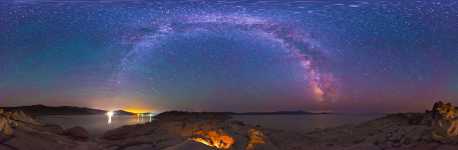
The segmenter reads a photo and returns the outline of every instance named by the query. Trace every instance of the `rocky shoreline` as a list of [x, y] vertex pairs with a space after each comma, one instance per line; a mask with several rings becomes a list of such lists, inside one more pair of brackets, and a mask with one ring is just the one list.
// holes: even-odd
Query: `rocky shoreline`
[[19, 111], [15, 112], [5, 112], [0, 110], [0, 150], [123, 150], [199, 150], [220, 149], [243, 150], [454, 150], [458, 149], [458, 109], [448, 103], [437, 102], [430, 111], [423, 113], [407, 113], [391, 114], [387, 116], [356, 125], [348, 125], [302, 133], [269, 129], [251, 125], [238, 121], [232, 120], [229, 115], [218, 113], [203, 113], [181, 112], [176, 111], [161, 113], [150, 123], [126, 126], [109, 131], [102, 136], [94, 139], [90, 138], [86, 130], [80, 127], [65, 129], [57, 125], [46, 125]]

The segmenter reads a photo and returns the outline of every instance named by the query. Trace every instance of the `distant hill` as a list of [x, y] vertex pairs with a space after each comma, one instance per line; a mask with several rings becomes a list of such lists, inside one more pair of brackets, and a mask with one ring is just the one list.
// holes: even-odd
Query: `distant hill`
[[332, 114], [334, 113], [326, 112], [316, 112], [298, 111], [283, 111], [265, 112], [196, 112], [178, 111], [169, 111], [161, 113], [158, 115], [165, 114], [170, 115], [174, 115], [178, 114], [180, 115], [184, 114], [191, 115], [233, 115], [319, 115], [328, 114]]
[[232, 115], [316, 115], [325, 114], [329, 114], [331, 113], [323, 112], [317, 113], [313, 112], [301, 111], [276, 111], [274, 112], [251, 112], [235, 113], [229, 113]]
[[[108, 111], [104, 110], [96, 109], [83, 107], [67, 106], [55, 106], [35, 105], [29, 106], [6, 107], [0, 107], [0, 109], [7, 111], [22, 111], [30, 115], [36, 116], [55, 115], [99, 115], [104, 114]], [[272, 112], [244, 112], [240, 113], [236, 112], [206, 112], [204, 113], [213, 114], [236, 115], [310, 115], [331, 114], [326, 112], [322, 113], [319, 113], [303, 111], [276, 111]], [[113, 112], [117, 115], [137, 115], [134, 113], [122, 110], [118, 110]]]
[[136, 115], [136, 113], [134, 113], [122, 110], [118, 110], [113, 112], [117, 115]]
[[[55, 115], [101, 115], [106, 113], [108, 111], [98, 109], [88, 108], [83, 107], [67, 106], [55, 106], [35, 105], [30, 105], [32, 106], [27, 106], [7, 107], [0, 107], [0, 109], [2, 109], [6, 111], [22, 111], [30, 115], [36, 116]], [[122, 115], [134, 115], [134, 113], [129, 112], [121, 110], [119, 110], [114, 112], [117, 114]]]
[[53, 107], [55, 106], [35, 105], [30, 105], [32, 106], [28, 106], [8, 107], [0, 107], [0, 109], [2, 109], [8, 111], [22, 111], [28, 114], [36, 116], [49, 115], [90, 115], [105, 114], [106, 112], [107, 111], [103, 110], [88, 108], [81, 107], [67, 106], [61, 106]]

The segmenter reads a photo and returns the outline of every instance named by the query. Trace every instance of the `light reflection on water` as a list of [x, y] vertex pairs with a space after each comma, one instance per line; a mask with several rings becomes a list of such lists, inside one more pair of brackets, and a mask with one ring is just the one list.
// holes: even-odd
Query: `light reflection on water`
[[111, 124], [112, 122], [112, 118], [114, 114], [114, 112], [112, 111], [107, 112], [106, 114], [108, 118], [108, 124]]
[[151, 113], [149, 114], [137, 114], [137, 122], [151, 122], [153, 120], [153, 116], [156, 115]]

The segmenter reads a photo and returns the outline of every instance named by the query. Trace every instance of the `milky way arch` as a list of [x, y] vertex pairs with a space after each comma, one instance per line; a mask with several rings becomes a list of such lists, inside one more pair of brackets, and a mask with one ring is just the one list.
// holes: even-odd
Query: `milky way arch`
[[176, 17], [156, 20], [145, 26], [146, 30], [139, 33], [130, 35], [127, 41], [133, 45], [132, 48], [121, 61], [120, 68], [115, 77], [116, 84], [121, 84], [123, 75], [128, 72], [131, 65], [136, 63], [137, 59], [143, 55], [147, 54], [147, 51], [151, 51], [150, 47], [161, 44], [163, 38], [169, 36], [173, 36], [174, 34], [192, 32], [198, 30], [209, 30], [217, 32], [226, 28], [236, 28], [242, 31], [254, 32], [263, 37], [279, 43], [290, 56], [296, 58], [300, 63], [301, 68], [306, 72], [304, 76], [308, 81], [308, 85], [316, 100], [320, 102], [325, 101], [334, 101], [336, 92], [335, 80], [332, 74], [320, 68], [328, 61], [324, 51], [316, 46], [306, 33], [290, 24], [285, 23], [259, 17], [234, 15], [190, 15], [192, 16]]

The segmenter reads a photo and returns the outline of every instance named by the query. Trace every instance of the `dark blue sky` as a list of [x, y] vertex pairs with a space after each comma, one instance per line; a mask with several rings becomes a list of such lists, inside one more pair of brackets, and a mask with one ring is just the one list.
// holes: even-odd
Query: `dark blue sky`
[[442, 100], [458, 103], [458, 2], [453, 0], [433, 1], [261, 1], [141, 1], [101, 1], [14, 0], [0, 3], [0, 105], [27, 105], [34, 104], [87, 106], [107, 109], [122, 108], [139, 111], [159, 111], [173, 109], [204, 111], [240, 111], [319, 110], [362, 112], [420, 111], [430, 106], [433, 101]]

